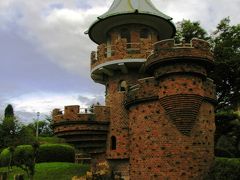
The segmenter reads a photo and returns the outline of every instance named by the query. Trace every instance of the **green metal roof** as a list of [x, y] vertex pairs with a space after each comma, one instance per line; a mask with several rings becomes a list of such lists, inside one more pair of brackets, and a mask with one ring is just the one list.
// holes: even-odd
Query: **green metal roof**
[[154, 6], [150, 0], [115, 0], [109, 10], [98, 18], [102, 19], [107, 18], [107, 17], [121, 14], [134, 13], [137, 11], [138, 13], [149, 14], [155, 15], [163, 18], [169, 20], [173, 19], [172, 18], [164, 14], [154, 7]]
[[92, 40], [98, 44], [106, 42], [106, 35], [109, 30], [114, 27], [121, 25], [133, 23], [142, 24], [149, 26], [157, 30], [163, 39], [170, 38], [174, 36], [176, 29], [172, 22], [171, 23], [172, 18], [168, 16], [156, 9], [150, 0], [114, 0], [114, 1], [110, 8], [107, 12], [102, 15], [98, 17], [97, 21], [92, 24], [87, 32]]

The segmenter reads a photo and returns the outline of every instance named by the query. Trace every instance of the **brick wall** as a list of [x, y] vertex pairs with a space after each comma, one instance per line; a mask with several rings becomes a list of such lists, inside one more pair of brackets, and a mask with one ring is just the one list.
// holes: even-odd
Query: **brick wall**
[[215, 86], [212, 80], [207, 78], [208, 66], [212, 66], [212, 56], [208, 44], [200, 40], [193, 40], [186, 51], [186, 45], [174, 45], [174, 41], [168, 40], [156, 44], [155, 49], [155, 53], [147, 60], [146, 65], [148, 72], [155, 76], [138, 81], [138, 84], [132, 87], [126, 96], [126, 107], [129, 108], [129, 135], [130, 145], [129, 149], [130, 153], [130, 178], [142, 180], [149, 179], [201, 179], [206, 175], [214, 160], [214, 133], [215, 129], [214, 116]]

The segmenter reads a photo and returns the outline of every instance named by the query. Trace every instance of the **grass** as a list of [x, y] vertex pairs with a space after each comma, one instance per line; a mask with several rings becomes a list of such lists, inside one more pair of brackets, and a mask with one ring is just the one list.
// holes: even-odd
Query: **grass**
[[61, 143], [66, 144], [66, 141], [64, 139], [53, 136], [54, 137], [39, 137], [38, 139], [41, 145], [42, 144], [56, 144]]
[[[89, 166], [87, 165], [70, 163], [66, 163], [55, 162], [51, 163], [42, 163], [36, 164], [36, 171], [34, 176], [34, 180], [72, 180], [70, 179], [74, 176], [80, 176], [84, 175], [89, 168]], [[21, 168], [14, 167], [12, 172], [10, 174], [10, 178], [9, 176], [8, 180], [13, 180], [14, 175], [19, 174], [25, 174], [25, 177], [23, 178], [27, 179], [27, 177], [23, 170], [19, 169]], [[8, 171], [7, 170], [7, 168], [5, 166], [4, 168], [0, 168], [0, 172]]]

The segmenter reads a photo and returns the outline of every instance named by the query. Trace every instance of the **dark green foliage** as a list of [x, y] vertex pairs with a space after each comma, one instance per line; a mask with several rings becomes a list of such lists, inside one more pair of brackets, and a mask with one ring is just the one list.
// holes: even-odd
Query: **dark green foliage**
[[30, 145], [36, 142], [37, 141], [35, 135], [35, 134], [32, 129], [27, 126], [22, 126], [19, 132], [19, 138], [16, 139], [16, 144], [19, 145], [21, 144]]
[[10, 117], [14, 117], [14, 112], [13, 108], [11, 104], [9, 104], [5, 109], [4, 116], [5, 118]]
[[236, 113], [232, 111], [228, 111], [230, 112], [220, 112], [216, 113], [216, 123], [215, 142], [215, 155], [222, 157], [240, 157], [240, 151], [239, 147], [240, 141], [240, 116]]
[[209, 177], [205, 179], [207, 180], [239, 180], [240, 178], [240, 159], [216, 158], [214, 166], [209, 174]]
[[33, 179], [33, 176], [35, 172], [35, 161], [36, 149], [29, 145], [22, 145], [17, 147], [14, 153], [13, 160], [14, 160], [14, 164], [18, 167], [24, 170], [27, 174], [30, 179]]
[[189, 20], [182, 20], [182, 21], [177, 23], [177, 30], [175, 38], [176, 43], [181, 43], [179, 42], [184, 41], [188, 43], [190, 42], [192, 38], [197, 38], [207, 40], [211, 39], [210, 38], [205, 30], [201, 27], [200, 22], [196, 21], [192, 22]]
[[5, 110], [5, 116], [0, 126], [0, 139], [1, 147], [6, 147], [13, 146], [17, 145], [17, 140], [22, 136], [19, 136], [19, 132], [21, 129], [21, 124], [14, 115], [13, 108], [11, 105], [8, 105]]
[[228, 109], [237, 108], [240, 104], [240, 24], [231, 26], [229, 18], [225, 18], [218, 25], [216, 30], [213, 35], [213, 49], [216, 66], [212, 75], [212, 77], [216, 84], [218, 99], [218, 104], [217, 109], [224, 109], [224, 110]]
[[37, 162], [74, 162], [75, 158], [75, 151], [73, 147], [69, 145], [57, 144], [44, 144], [43, 146], [42, 144], [39, 150], [39, 156], [37, 160]]

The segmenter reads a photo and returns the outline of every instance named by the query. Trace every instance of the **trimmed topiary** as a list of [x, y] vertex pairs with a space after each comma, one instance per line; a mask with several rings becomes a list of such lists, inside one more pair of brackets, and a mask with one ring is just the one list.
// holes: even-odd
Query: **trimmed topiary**
[[[60, 144], [45, 144], [41, 145], [38, 151], [38, 153], [36, 161], [39, 162], [74, 162], [75, 160], [75, 150], [72, 146], [68, 145]], [[33, 151], [33, 147], [30, 145], [21, 145], [16, 147], [14, 153], [13, 158], [13, 162], [19, 162], [24, 161], [34, 156]], [[0, 157], [0, 166], [5, 166], [5, 167], [9, 165], [10, 157], [10, 152], [8, 147], [1, 152]]]
[[37, 162], [74, 162], [75, 160], [75, 150], [72, 146], [68, 145], [60, 144], [43, 144], [42, 146], [41, 144], [39, 151], [39, 155], [37, 159]]
[[0, 165], [1, 167], [8, 166], [10, 159], [10, 153], [9, 148], [5, 148], [7, 149], [3, 149], [0, 155]]

